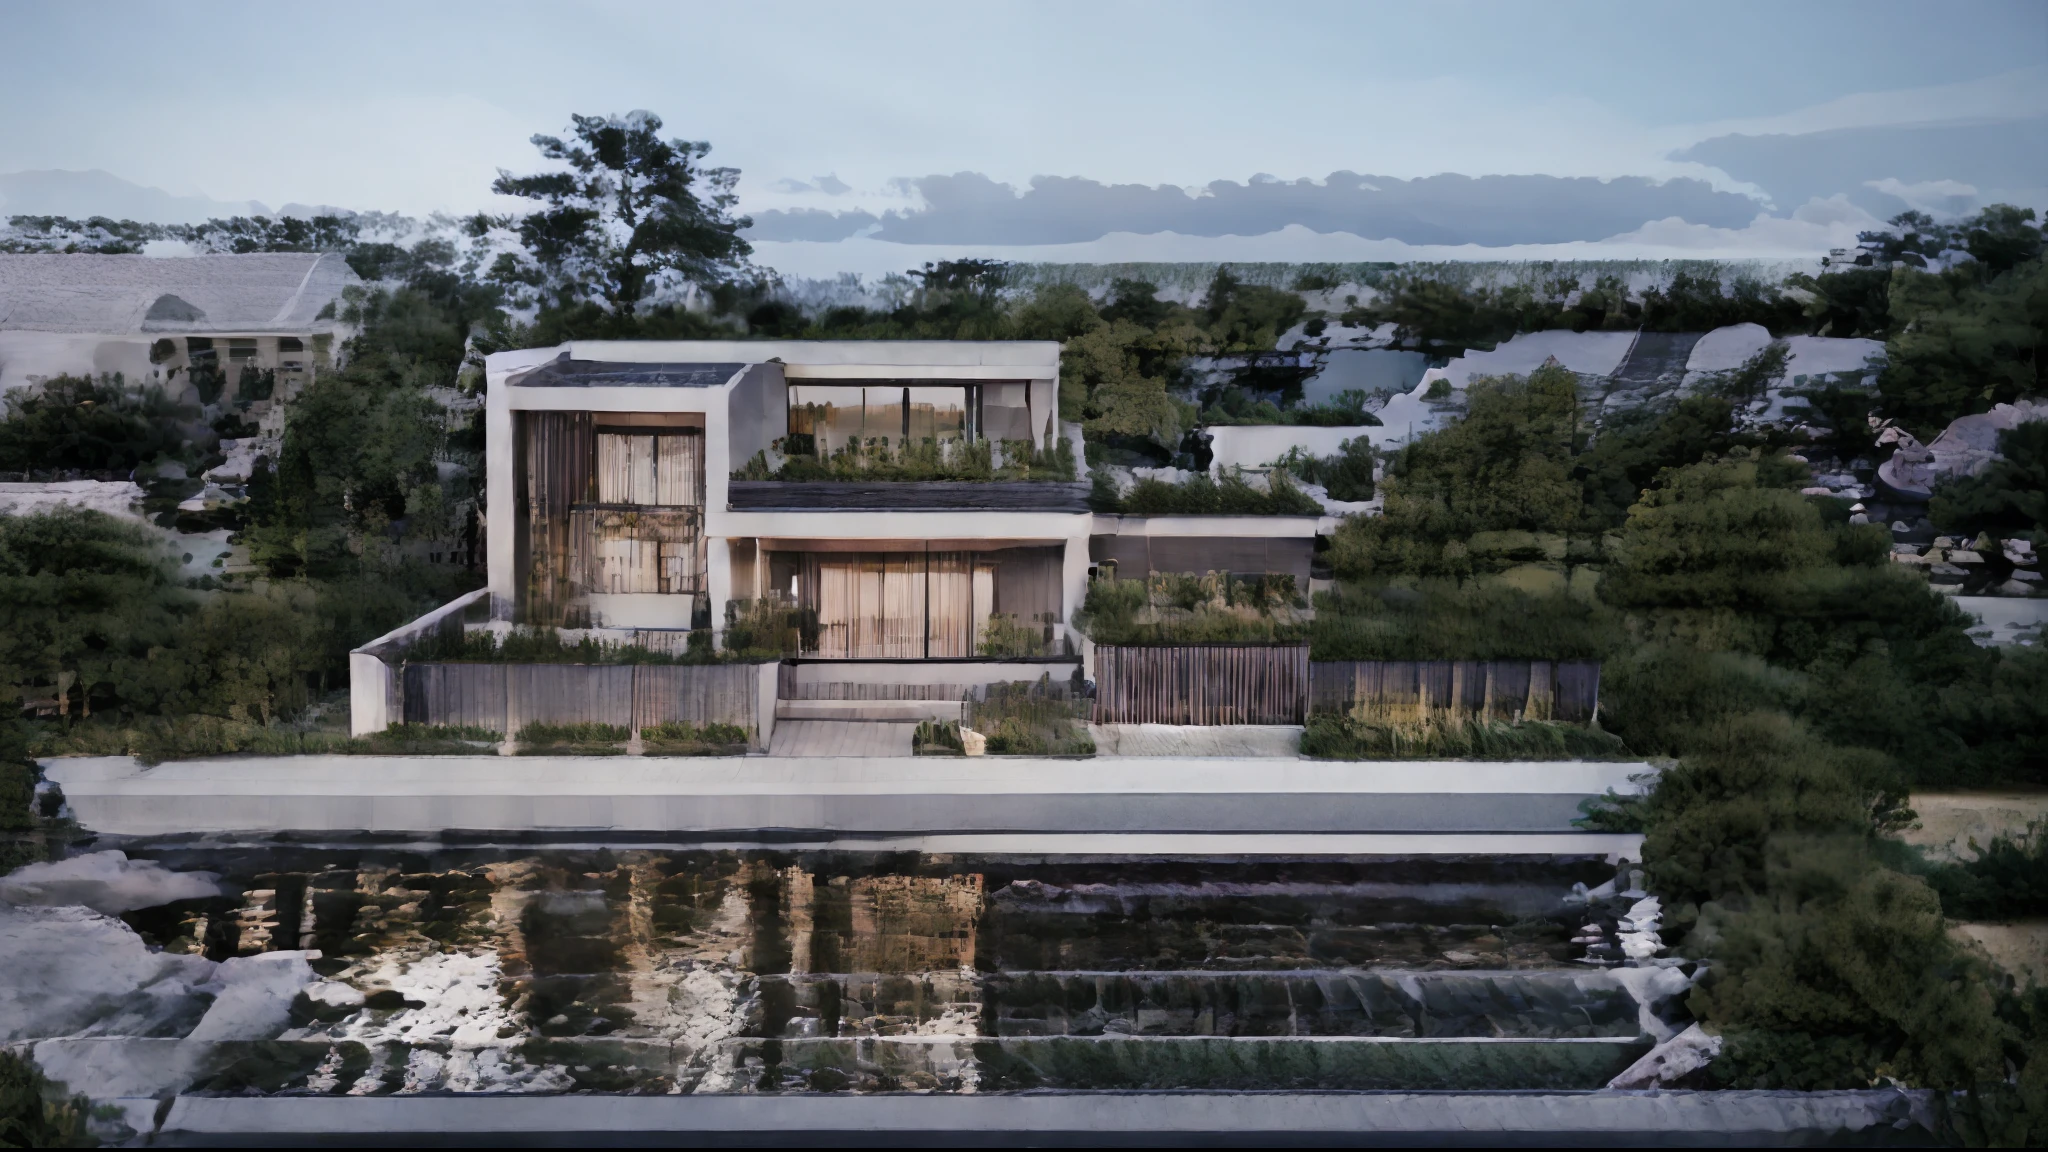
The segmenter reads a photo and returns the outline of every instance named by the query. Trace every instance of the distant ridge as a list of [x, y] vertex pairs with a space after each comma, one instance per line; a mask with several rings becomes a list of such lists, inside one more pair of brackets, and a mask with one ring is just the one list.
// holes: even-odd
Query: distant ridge
[[217, 218], [258, 215], [308, 218], [319, 215], [344, 215], [353, 213], [330, 205], [287, 204], [275, 211], [257, 200], [223, 201], [204, 196], [178, 196], [159, 188], [138, 184], [101, 169], [83, 171], [37, 170], [0, 174], [0, 219], [16, 215], [61, 216], [80, 220], [96, 216], [154, 224], [194, 224]]

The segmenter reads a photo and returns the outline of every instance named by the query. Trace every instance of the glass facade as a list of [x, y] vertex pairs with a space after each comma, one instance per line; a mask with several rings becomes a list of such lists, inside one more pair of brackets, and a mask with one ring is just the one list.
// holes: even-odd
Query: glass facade
[[788, 391], [788, 425], [793, 453], [807, 450], [825, 458], [855, 443], [865, 450], [885, 448], [899, 451], [904, 444], [931, 440], [941, 444], [987, 440], [1038, 440], [1031, 427], [1026, 382], [1001, 382], [985, 384], [792, 384]]
[[947, 550], [872, 552], [771, 552], [768, 557], [768, 591], [815, 614], [816, 640], [803, 653], [808, 656], [878, 659], [915, 659], [985, 655], [994, 628], [1011, 644], [1022, 643], [1044, 653], [1062, 617], [1062, 548], [1055, 546], [1014, 548], [985, 552]]

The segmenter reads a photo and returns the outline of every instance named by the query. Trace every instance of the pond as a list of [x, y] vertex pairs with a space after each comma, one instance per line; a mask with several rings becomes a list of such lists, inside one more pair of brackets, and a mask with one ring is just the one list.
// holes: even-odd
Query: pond
[[191, 842], [144, 844], [55, 866], [94, 876], [0, 908], [0, 957], [18, 977], [0, 1016], [8, 1040], [33, 1042], [47, 1073], [95, 1096], [205, 1093], [985, 1091], [1120, 1089], [1594, 1088], [1604, 1084], [1682, 1014], [1683, 972], [1590, 966], [1573, 940], [1588, 911], [1566, 895], [1615, 877], [1600, 857], [1134, 858], [696, 850], [688, 847], [233, 846]]

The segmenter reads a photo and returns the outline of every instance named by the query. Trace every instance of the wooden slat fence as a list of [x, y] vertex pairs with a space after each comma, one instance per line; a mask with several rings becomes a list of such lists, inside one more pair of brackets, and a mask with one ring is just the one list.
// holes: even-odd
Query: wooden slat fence
[[1311, 668], [1310, 709], [1317, 713], [1349, 713], [1380, 719], [1420, 719], [1424, 714], [1446, 712], [1486, 719], [1528, 719], [1585, 722], [1592, 720], [1597, 709], [1600, 667], [1596, 661], [1336, 661], [1314, 663]]
[[407, 663], [402, 670], [403, 716], [406, 723], [474, 726], [514, 735], [526, 724], [592, 722], [636, 729], [668, 722], [735, 724], [759, 736], [762, 718], [756, 715], [759, 668], [752, 664], [692, 665], [630, 665]]
[[1304, 724], [1311, 680], [1307, 645], [1204, 645], [1163, 647], [1098, 646], [1095, 650], [1097, 681], [1094, 717], [1097, 723], [1153, 723], [1191, 725]]

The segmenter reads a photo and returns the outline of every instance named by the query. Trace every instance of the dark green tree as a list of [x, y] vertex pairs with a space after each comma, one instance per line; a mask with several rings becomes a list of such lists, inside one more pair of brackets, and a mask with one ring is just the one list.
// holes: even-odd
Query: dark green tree
[[546, 159], [564, 162], [570, 170], [519, 176], [501, 171], [492, 191], [537, 202], [543, 207], [523, 216], [477, 216], [471, 220], [472, 233], [482, 235], [497, 227], [514, 231], [525, 252], [501, 256], [491, 273], [496, 281], [538, 289], [547, 304], [560, 307], [594, 301], [615, 314], [631, 314], [665, 276], [700, 285], [725, 279], [743, 267], [752, 247], [739, 235], [752, 221], [732, 214], [739, 170], [703, 166], [710, 144], [660, 136], [663, 121], [651, 112], [635, 111], [623, 116], [572, 116], [571, 138], [535, 134], [531, 141]]
[[1999, 433], [1998, 446], [2001, 457], [1979, 474], [1939, 483], [1929, 507], [1932, 518], [1943, 530], [1973, 534], [1984, 531], [1995, 535], [2032, 532], [2038, 543], [2048, 545], [2048, 421], [2031, 421]]

